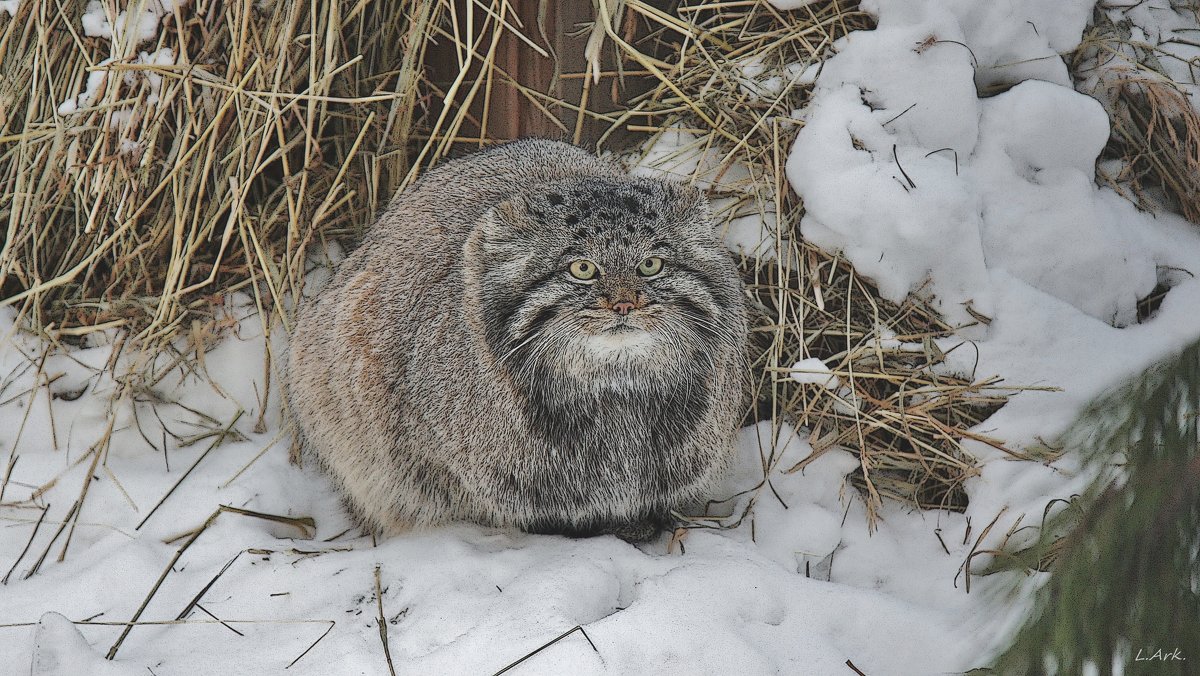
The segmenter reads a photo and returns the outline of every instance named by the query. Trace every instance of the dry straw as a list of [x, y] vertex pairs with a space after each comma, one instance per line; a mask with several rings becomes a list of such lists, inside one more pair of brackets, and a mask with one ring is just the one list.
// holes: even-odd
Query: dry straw
[[[1172, 209], [1194, 223], [1200, 223], [1200, 116], [1195, 103], [1168, 74], [1163, 62], [1180, 57], [1132, 36], [1130, 22], [1114, 22], [1106, 9], [1096, 8], [1092, 23], [1080, 45], [1071, 56], [1072, 69], [1082, 88], [1103, 103], [1109, 115], [1112, 133], [1103, 158], [1117, 160], [1117, 171], [1098, 170], [1099, 178], [1147, 210]], [[1192, 3], [1178, 11], [1200, 12], [1200, 4]], [[1195, 62], [1185, 66], [1196, 79]]]
[[[291, 316], [284, 303], [299, 290], [311, 249], [329, 239], [354, 239], [398, 188], [415, 178], [420, 169], [444, 157], [482, 85], [467, 74], [489, 70], [499, 35], [515, 31], [508, 0], [473, 0], [457, 10], [444, 1], [354, 2], [347, 0], [280, 0], [269, 2], [106, 0], [101, 4], [112, 37], [88, 37], [82, 19], [88, 3], [26, 0], [12, 18], [0, 12], [0, 305], [17, 307], [26, 324], [53, 340], [77, 340], [100, 328], [126, 331], [132, 367], [121, 377], [136, 389], [154, 383], [153, 356], [172, 352], [175, 362], [202, 360], [203, 351], [228, 323], [217, 321], [218, 310], [233, 291], [253, 297], [267, 335], [277, 320], [286, 330]], [[435, 43], [453, 47], [462, 66], [460, 76], [441, 89], [426, 80], [426, 51]], [[160, 14], [153, 36], [124, 30], [125, 17]]]
[[[92, 326], [128, 328], [149, 348], [170, 340], [192, 319], [207, 316], [213, 297], [241, 289], [254, 292], [266, 313], [299, 284], [304, 256], [315, 235], [359, 228], [405, 168], [417, 62], [403, 59], [403, 46], [423, 44], [403, 3], [362, 6], [355, 11], [344, 3], [294, 0], [263, 4], [200, 1], [162, 16], [159, 32], [147, 43], [120, 29], [112, 39], [85, 36], [80, 23], [83, 3], [22, 2], [17, 15], [0, 27], [0, 216], [6, 226], [0, 273], [5, 304], [16, 304], [35, 326], [83, 331]], [[144, 55], [170, 49], [164, 63], [147, 64]], [[80, 96], [89, 78], [100, 78], [93, 97]], [[118, 29], [124, 23], [111, 3], [108, 18]], [[130, 13], [150, 4], [134, 0]]]
[[[485, 34], [493, 42], [510, 9], [504, 1], [466, 3], [463, 26], [449, 20], [450, 4], [433, 0], [406, 2], [350, 2], [343, 0], [280, 0], [262, 3], [193, 0], [165, 13], [155, 37], [144, 42], [122, 30], [122, 11], [136, 12], [163, 6], [154, 0], [105, 1], [106, 18], [118, 29], [112, 38], [86, 37], [81, 21], [85, 2], [54, 3], [32, 0], [21, 3], [16, 17], [0, 20], [0, 220], [5, 226], [0, 271], [3, 305], [16, 305], [32, 325], [76, 336], [94, 327], [130, 329], [141, 345], [157, 352], [194, 319], [208, 320], [213, 301], [235, 289], [253, 293], [265, 315], [274, 312], [288, 325], [279, 301], [299, 288], [306, 254], [316, 238], [358, 234], [397, 188], [450, 149], [447, 141], [414, 147], [415, 121], [428, 117], [423, 131], [452, 137], [478, 87], [465, 77], [471, 63], [489, 60]], [[426, 49], [435, 39], [457, 45], [465, 74], [443, 92], [448, 102], [434, 101], [423, 84]], [[87, 89], [88, 78], [99, 78], [99, 87]], [[168, 49], [166, 60], [147, 58]]]

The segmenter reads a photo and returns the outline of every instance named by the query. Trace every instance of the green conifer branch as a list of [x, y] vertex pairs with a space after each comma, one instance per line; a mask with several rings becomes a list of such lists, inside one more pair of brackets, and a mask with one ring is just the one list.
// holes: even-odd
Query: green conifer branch
[[1114, 673], [1114, 665], [1125, 674], [1183, 675], [1200, 673], [1200, 461], [1198, 425], [1200, 410], [1200, 341], [1091, 404], [1064, 437], [1065, 446], [1097, 475], [1086, 492], [1046, 521], [1037, 544], [1012, 556], [1032, 569], [1050, 559], [1051, 577], [1037, 593], [1034, 612], [995, 664], [995, 674], [1053, 674]]

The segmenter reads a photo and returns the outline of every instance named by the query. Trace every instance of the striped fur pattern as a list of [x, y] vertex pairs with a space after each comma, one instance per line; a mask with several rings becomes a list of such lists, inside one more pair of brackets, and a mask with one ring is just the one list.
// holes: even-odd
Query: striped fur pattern
[[396, 198], [323, 292], [302, 307], [290, 346], [287, 393], [305, 448], [329, 471], [365, 527], [387, 534], [459, 520], [576, 536], [611, 533], [634, 540], [649, 538], [669, 523], [669, 512], [701, 497], [727, 466], [745, 401], [747, 320], [742, 286], [731, 256], [715, 233], [705, 198], [691, 187], [627, 176], [617, 167], [568, 144], [526, 139], [446, 163]]

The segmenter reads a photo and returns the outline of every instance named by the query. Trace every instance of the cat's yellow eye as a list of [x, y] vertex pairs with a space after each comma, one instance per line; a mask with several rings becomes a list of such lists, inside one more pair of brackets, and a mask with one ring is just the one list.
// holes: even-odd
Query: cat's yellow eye
[[663, 258], [655, 256], [651, 256], [642, 261], [638, 267], [638, 273], [644, 277], [651, 277], [657, 275], [662, 271], [665, 262]]
[[571, 262], [568, 270], [571, 276], [578, 280], [585, 281], [589, 281], [594, 279], [598, 272], [598, 265], [590, 260], [582, 259]]

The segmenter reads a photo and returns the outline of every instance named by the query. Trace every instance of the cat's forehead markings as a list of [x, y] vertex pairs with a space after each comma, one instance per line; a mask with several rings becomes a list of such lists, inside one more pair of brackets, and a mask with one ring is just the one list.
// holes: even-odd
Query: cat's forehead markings
[[568, 228], [576, 241], [592, 240], [595, 244], [606, 247], [631, 246], [634, 241], [654, 235], [657, 230], [658, 213], [655, 209], [659, 204], [663, 189], [656, 191], [651, 187], [639, 184], [624, 185], [590, 184], [541, 193], [531, 200], [530, 213], [539, 220], [558, 219]]

